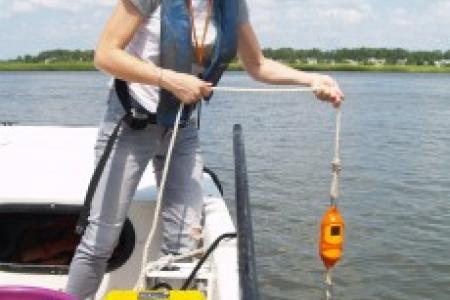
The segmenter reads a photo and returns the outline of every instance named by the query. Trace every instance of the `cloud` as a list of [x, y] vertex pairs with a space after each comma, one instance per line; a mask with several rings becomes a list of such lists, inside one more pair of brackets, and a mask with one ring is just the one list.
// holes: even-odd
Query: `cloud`
[[287, 0], [283, 1], [265, 0], [248, 0], [250, 8], [250, 13], [253, 21], [264, 27], [268, 27], [281, 24], [288, 22], [292, 24], [299, 23], [306, 24], [310, 26], [318, 26], [351, 25], [359, 24], [369, 17], [372, 11], [372, 7], [368, 1], [360, 0], [340, 0], [339, 2], [328, 0], [319, 0], [293, 1]]
[[259, 36], [264, 47], [277, 47], [282, 46], [303, 48], [304, 47], [324, 47], [331, 48], [338, 47], [337, 43], [341, 41], [343, 37], [348, 36], [348, 33], [353, 31], [372, 18], [373, 9], [370, 0], [342, 0], [338, 1], [330, 0], [287, 0], [283, 1], [267, 0], [247, 0], [250, 8], [250, 14], [252, 23]]
[[26, 12], [31, 11], [33, 10], [33, 6], [30, 2], [22, 1], [15, 1], [12, 3], [11, 12]]
[[332, 19], [338, 22], [343, 22], [349, 24], [355, 24], [359, 23], [363, 20], [365, 16], [363, 12], [357, 9], [351, 8], [334, 8], [332, 9], [326, 10], [326, 11], [322, 13], [325, 18]]
[[450, 0], [417, 1], [403, 0], [390, 1], [386, 0], [283, 0], [247, 0], [250, 7], [250, 14], [252, 22], [263, 47], [281, 47], [310, 48], [314, 47], [332, 49], [343, 47], [400, 47], [412, 49], [450, 49], [450, 36], [442, 29], [450, 27]]
[[2, 7], [2, 11], [0, 14], [0, 18], [6, 18], [11, 17], [18, 14], [29, 13], [35, 11], [43, 10], [47, 9], [65, 11], [79, 11], [85, 9], [94, 9], [99, 7], [112, 6], [116, 0], [75, 0], [71, 1], [65, 0], [0, 0], [0, 7]]
[[[412, 49], [450, 49], [450, 37], [447, 33], [450, 23], [450, 0], [398, 0], [394, 1], [386, 0], [248, 0], [251, 22], [263, 47], [315, 48], [334, 49], [344, 47], [400, 47]], [[36, 53], [43, 50], [57, 48], [93, 48], [116, 0], [0, 0], [0, 43], [7, 46], [0, 47], [0, 59], [28, 53]]]
[[[112, 7], [117, 0], [20, 0], [10, 0], [0, 0], [1, 9], [0, 16], [0, 42], [3, 46], [0, 50], [0, 59], [7, 59], [26, 54], [36, 54], [44, 50], [60, 48], [69, 49], [91, 49], [95, 48], [98, 37], [108, 17], [111, 13]], [[8, 5], [4, 4], [8, 1]]]
[[434, 15], [439, 18], [442, 18], [442, 20], [450, 21], [450, 0], [442, 0], [431, 4], [431, 9]]
[[422, 7], [398, 7], [394, 9], [387, 14], [386, 22], [402, 27], [406, 26], [410, 26], [412, 30], [419, 29], [436, 28], [436, 33], [440, 33], [439, 27], [443, 24], [450, 24], [450, 0], [438, 0]]

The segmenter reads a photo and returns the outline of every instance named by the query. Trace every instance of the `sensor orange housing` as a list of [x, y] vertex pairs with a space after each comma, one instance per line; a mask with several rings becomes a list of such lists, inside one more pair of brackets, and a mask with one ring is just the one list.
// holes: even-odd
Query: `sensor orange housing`
[[340, 259], [343, 253], [344, 235], [345, 224], [342, 216], [336, 206], [332, 204], [323, 217], [321, 224], [320, 239], [319, 251], [322, 260], [326, 268], [329, 269], [333, 267]]

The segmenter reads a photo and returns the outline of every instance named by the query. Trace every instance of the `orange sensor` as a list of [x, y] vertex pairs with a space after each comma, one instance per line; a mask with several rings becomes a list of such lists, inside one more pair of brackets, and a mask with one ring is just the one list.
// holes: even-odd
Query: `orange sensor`
[[336, 206], [332, 204], [329, 208], [323, 217], [321, 224], [320, 239], [319, 251], [322, 260], [326, 268], [329, 269], [333, 267], [340, 259], [343, 253], [344, 233], [345, 226], [343, 218]]

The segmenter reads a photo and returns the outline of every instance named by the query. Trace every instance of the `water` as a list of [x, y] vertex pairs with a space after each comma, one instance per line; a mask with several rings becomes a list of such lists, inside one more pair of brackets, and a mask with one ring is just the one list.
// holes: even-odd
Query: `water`
[[[450, 158], [450, 75], [434, 74], [392, 74], [334, 73], [348, 96], [343, 110], [342, 147], [342, 196], [339, 202], [347, 223], [345, 256], [334, 272], [336, 299], [448, 299], [450, 292]], [[241, 122], [245, 133], [260, 285], [264, 299], [322, 299], [323, 267], [317, 255], [318, 224], [327, 204], [330, 180], [330, 162], [333, 155], [334, 113], [330, 107], [307, 94], [217, 94], [212, 103], [203, 109], [201, 136], [206, 164], [216, 171], [222, 180], [231, 207], [233, 196], [232, 124]], [[104, 108], [108, 78], [98, 73], [38, 73], [0, 73], [0, 120], [16, 121], [25, 124], [43, 124], [96, 125]], [[241, 73], [233, 73], [224, 78], [224, 86], [259, 86]]]

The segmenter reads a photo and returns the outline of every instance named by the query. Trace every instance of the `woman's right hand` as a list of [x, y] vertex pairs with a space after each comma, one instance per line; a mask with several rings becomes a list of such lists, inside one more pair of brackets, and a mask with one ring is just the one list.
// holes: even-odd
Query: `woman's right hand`
[[159, 84], [161, 88], [164, 88], [172, 93], [185, 104], [191, 104], [195, 103], [201, 99], [210, 95], [212, 91], [212, 84], [208, 82], [202, 80], [193, 75], [181, 73], [170, 70], [164, 69], [160, 69], [160, 80]]
[[334, 107], [338, 108], [344, 100], [344, 94], [341, 90], [337, 82], [331, 77], [326, 75], [316, 74], [311, 74], [312, 79], [310, 84], [314, 91], [315, 95], [319, 100], [332, 103]]

